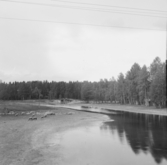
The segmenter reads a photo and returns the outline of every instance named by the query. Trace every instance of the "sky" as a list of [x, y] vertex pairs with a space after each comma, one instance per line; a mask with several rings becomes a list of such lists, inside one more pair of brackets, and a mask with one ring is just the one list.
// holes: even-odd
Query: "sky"
[[[113, 77], [117, 78], [121, 71], [124, 75], [136, 61], [141, 67], [145, 65], [149, 66], [156, 56], [160, 57], [162, 61], [166, 60], [167, 35], [166, 34], [167, 10], [167, 0], [90, 0], [65, 0], [69, 2], [100, 4], [105, 6], [100, 6], [69, 3], [59, 0], [0, 0], [0, 80], [5, 82], [14, 81], [30, 81], [34, 80], [63, 81], [98, 81], [105, 78], [109, 79]], [[88, 7], [92, 10], [80, 10]], [[138, 10], [133, 8], [146, 9], [148, 10]], [[107, 6], [118, 6], [121, 8], [111, 7]], [[100, 11], [93, 11], [96, 7]], [[99, 12], [107, 10], [111, 12]], [[27, 3], [20, 3], [18, 2], [29, 2]], [[91, 26], [93, 25], [102, 25], [100, 26]], [[31, 3], [39, 3], [36, 5]], [[46, 5], [38, 5], [40, 4], [48, 4]], [[125, 27], [132, 27], [130, 28], [123, 28]], [[124, 14], [128, 12], [129, 14]]]

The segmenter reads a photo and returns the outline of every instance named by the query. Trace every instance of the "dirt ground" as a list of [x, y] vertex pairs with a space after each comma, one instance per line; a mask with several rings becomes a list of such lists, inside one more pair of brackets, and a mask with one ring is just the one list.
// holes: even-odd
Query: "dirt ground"
[[[37, 120], [28, 121], [28, 119], [32, 114], [26, 114], [17, 116], [13, 115], [1, 115], [0, 118], [0, 165], [53, 165], [62, 164], [63, 160], [63, 156], [60, 151], [61, 151], [60, 138], [61, 140], [61, 133], [66, 130], [76, 127], [83, 126], [87, 126], [93, 122], [106, 120], [107, 116], [99, 114], [95, 114], [91, 113], [69, 110], [62, 108], [47, 108], [41, 107], [36, 114]], [[15, 108], [8, 106], [9, 109], [13, 109], [17, 110], [20, 108], [19, 112], [25, 108], [27, 112], [28, 111], [32, 110], [32, 106], [31, 108], [27, 106], [27, 108], [23, 107], [22, 108], [14, 106]], [[51, 116], [41, 119], [41, 116], [48, 111], [56, 114]], [[50, 139], [51, 136], [54, 132], [54, 139]], [[35, 108], [33, 106], [33, 111]]]

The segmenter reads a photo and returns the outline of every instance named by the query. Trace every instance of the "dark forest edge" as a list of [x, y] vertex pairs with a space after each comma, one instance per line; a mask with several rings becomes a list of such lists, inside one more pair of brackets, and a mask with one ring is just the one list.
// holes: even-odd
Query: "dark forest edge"
[[0, 81], [0, 100], [17, 100], [40, 99], [61, 99], [65, 98], [83, 100], [89, 102], [90, 100], [96, 102], [107, 102], [124, 104], [154, 106], [158, 108], [163, 108], [167, 106], [166, 87], [166, 81], [167, 61], [161, 62], [161, 58], [156, 57], [148, 68], [147, 66], [140, 67], [140, 65], [136, 63], [133, 64], [131, 68], [126, 74], [120, 73], [117, 80], [113, 77], [109, 80], [103, 79], [97, 82], [91, 82], [87, 81], [81, 82], [76, 81], [62, 82], [64, 81], [58, 82], [53, 81], [51, 82], [45, 81], [11, 82], [7, 83]]

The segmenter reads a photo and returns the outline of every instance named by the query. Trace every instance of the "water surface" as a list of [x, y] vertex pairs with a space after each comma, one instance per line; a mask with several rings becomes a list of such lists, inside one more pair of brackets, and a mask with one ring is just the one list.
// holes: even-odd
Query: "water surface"
[[163, 165], [167, 165], [167, 118], [158, 116], [137, 114], [129, 113], [119, 115], [111, 115], [109, 116], [111, 120], [103, 123], [95, 123], [89, 126], [85, 127], [80, 127], [66, 131], [63, 135], [61, 141], [63, 160], [62, 164], [75, 165], [113, 165], [126, 165], [124, 164], [133, 165], [156, 165], [158, 164]]

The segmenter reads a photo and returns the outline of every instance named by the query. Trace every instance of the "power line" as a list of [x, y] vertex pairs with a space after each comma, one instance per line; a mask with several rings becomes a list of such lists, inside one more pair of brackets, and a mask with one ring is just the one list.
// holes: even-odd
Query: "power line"
[[160, 31], [165, 31], [161, 29], [162, 30], [158, 29], [142, 28], [130, 27], [116, 26], [110, 25], [94, 24], [77, 23], [73, 22], [61, 22], [55, 21], [39, 20], [30, 19], [18, 18], [14, 18], [4, 17], [0, 17], [0, 19], [11, 20], [24, 21], [35, 22], [48, 23], [63, 24], [73, 25], [86, 26], [100, 27], [113, 28], [133, 29], [136, 30], [136, 29], [139, 30], [145, 30]]
[[125, 11], [126, 12], [118, 11], [104, 10], [103, 8], [103, 10], [99, 8], [90, 8], [90, 7], [88, 8], [76, 6], [60, 5], [51, 4], [37, 3], [28, 2], [24, 2], [13, 0], [0, 0], [0, 1], [14, 3], [18, 3], [32, 5], [37, 5], [51, 7], [56, 7], [67, 8], [71, 9], [86, 10], [93, 11], [102, 12], [117, 13], [121, 14], [136, 15], [143, 16], [152, 17], [165, 18], [166, 20], [167, 16], [151, 15], [147, 15], [140, 13], [136, 13], [138, 14], [134, 13], [129, 13]]
[[116, 6], [108, 5], [96, 4], [92, 3], [78, 2], [71, 1], [59, 0], [50, 0], [53, 1], [62, 2], [66, 3], [79, 4], [86, 5], [90, 5], [104, 7], [119, 8], [124, 9], [139, 10], [148, 11], [163, 12], [167, 12], [167, 11], [158, 10], [152, 9], [145, 9], [139, 8], [125, 7]]

